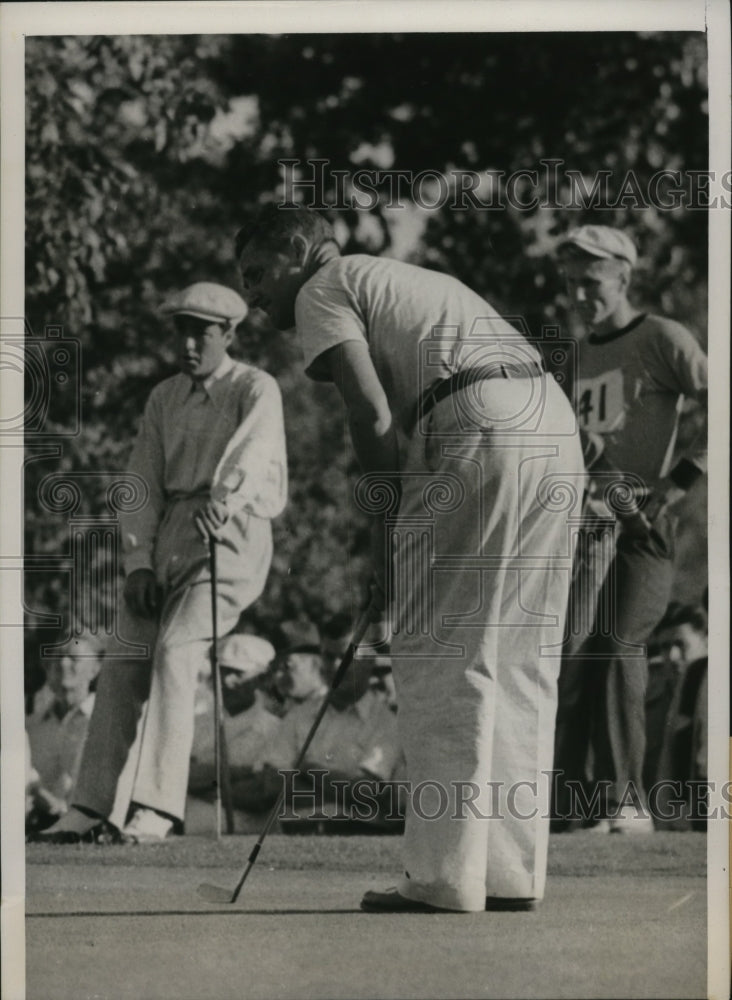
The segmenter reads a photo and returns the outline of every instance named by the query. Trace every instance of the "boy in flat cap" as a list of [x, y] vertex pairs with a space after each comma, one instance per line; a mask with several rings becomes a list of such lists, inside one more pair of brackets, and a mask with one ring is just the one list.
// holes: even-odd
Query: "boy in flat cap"
[[126, 579], [118, 632], [127, 643], [146, 643], [151, 657], [145, 660], [109, 654], [99, 678], [97, 697], [71, 811], [44, 834], [46, 839], [59, 843], [93, 837], [106, 821], [131, 842], [162, 839], [183, 816], [194, 723], [194, 700], [197, 674], [206, 666], [212, 636], [209, 537], [218, 538], [218, 634], [231, 632], [243, 610], [262, 594], [272, 555], [271, 519], [281, 513], [286, 501], [287, 475], [282, 406], [277, 382], [265, 372], [230, 357], [228, 349], [248, 307], [235, 291], [214, 283], [198, 282], [167, 298], [160, 311], [173, 320], [178, 341], [180, 373], [156, 386], [147, 402], [128, 468], [145, 481], [149, 495], [143, 508], [120, 518]]
[[[644, 801], [642, 774], [645, 745], [644, 701], [648, 667], [642, 652], [644, 643], [662, 617], [670, 596], [673, 574], [673, 522], [669, 511], [706, 469], [705, 441], [672, 464], [681, 406], [687, 396], [706, 407], [707, 359], [697, 340], [680, 323], [640, 311], [627, 298], [632, 271], [638, 259], [635, 244], [625, 232], [611, 227], [586, 225], [569, 232], [559, 244], [558, 255], [573, 305], [590, 332], [579, 346], [578, 380], [573, 395], [594, 487], [585, 510], [586, 537], [581, 543], [571, 602], [574, 622], [587, 626], [568, 638], [560, 682], [555, 765], [561, 776], [555, 811], [559, 818], [573, 818], [567, 780], [582, 782], [591, 743], [595, 781], [605, 783], [607, 792], [596, 817], [602, 820], [602, 829], [624, 832], [652, 832], [652, 822], [626, 796]], [[590, 543], [599, 521], [610, 522], [617, 516], [611, 567], [602, 578], [610, 559], [599, 560], [600, 545]], [[614, 491], [618, 503], [606, 503]]]

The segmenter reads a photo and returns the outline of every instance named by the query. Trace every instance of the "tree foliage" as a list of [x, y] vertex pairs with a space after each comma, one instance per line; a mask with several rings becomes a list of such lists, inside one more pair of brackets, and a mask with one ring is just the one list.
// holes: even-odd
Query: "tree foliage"
[[[529, 209], [390, 209], [386, 185], [372, 211], [331, 211], [347, 250], [394, 254], [453, 273], [509, 315], [521, 317], [535, 336], [547, 322], [571, 327], [551, 248], [558, 233], [579, 222], [598, 221], [628, 226], [643, 250], [636, 294], [645, 306], [669, 313], [705, 339], [706, 212], [639, 207], [631, 195], [614, 210], [563, 210], [565, 167], [590, 179], [606, 169], [612, 196], [618, 198], [630, 170], [643, 191], [657, 170], [704, 170], [707, 144], [705, 39], [697, 34], [503, 34], [147, 36], [28, 38], [26, 49], [26, 313], [38, 350], [50, 351], [46, 328], [55, 323], [80, 344], [81, 374], [71, 393], [56, 394], [43, 433], [64, 433], [79, 398], [83, 412], [78, 434], [63, 438], [60, 456], [44, 454], [45, 438], [29, 433], [26, 475], [26, 555], [62, 555], [68, 546], [68, 516], [52, 512], [39, 500], [41, 483], [51, 472], [86, 473], [80, 511], [92, 517], [104, 508], [105, 473], [123, 470], [138, 416], [152, 385], [173, 371], [173, 358], [156, 308], [165, 291], [202, 278], [237, 286], [231, 241], [238, 224], [255, 203], [282, 196], [281, 158], [328, 160], [324, 198], [334, 202], [333, 170], [372, 169], [495, 172], [537, 171], [536, 192], [544, 203]], [[249, 614], [252, 624], [270, 631], [284, 619], [320, 616], [360, 602], [367, 569], [365, 527], [349, 500], [356, 473], [335, 391], [310, 385], [299, 369], [296, 345], [253, 317], [241, 326], [240, 354], [276, 374], [284, 392], [292, 485], [289, 508], [276, 524], [276, 553], [267, 593]], [[68, 611], [68, 578], [62, 570], [32, 570], [25, 593], [31, 626]], [[704, 533], [703, 497], [696, 496], [685, 510], [688, 552], [698, 552]], [[696, 563], [681, 568], [680, 589], [697, 589], [703, 572]], [[541, 165], [542, 160], [561, 161], [558, 186]]]

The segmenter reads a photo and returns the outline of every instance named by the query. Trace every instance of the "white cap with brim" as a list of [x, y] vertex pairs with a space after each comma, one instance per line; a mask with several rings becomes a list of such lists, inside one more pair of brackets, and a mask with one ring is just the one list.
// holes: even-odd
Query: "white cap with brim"
[[238, 671], [249, 679], [254, 678], [265, 672], [275, 655], [274, 647], [265, 639], [255, 635], [235, 633], [227, 636], [218, 642], [218, 661], [220, 667]]
[[225, 286], [210, 282], [198, 282], [168, 296], [161, 306], [160, 311], [164, 316], [188, 315], [207, 320], [237, 324], [247, 315], [248, 307], [236, 291]]
[[622, 231], [612, 227], [593, 225], [586, 225], [571, 231], [562, 238], [558, 245], [558, 251], [567, 246], [575, 246], [589, 255], [603, 259], [617, 258], [627, 261], [631, 266], [635, 266], [637, 259], [637, 249], [631, 238]]

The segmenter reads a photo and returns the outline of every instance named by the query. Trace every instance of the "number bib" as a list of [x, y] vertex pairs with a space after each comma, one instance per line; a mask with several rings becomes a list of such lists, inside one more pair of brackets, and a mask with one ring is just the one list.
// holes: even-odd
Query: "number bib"
[[577, 383], [575, 407], [581, 428], [600, 433], [608, 433], [622, 429], [625, 421], [625, 413], [622, 370], [618, 368], [604, 373], [592, 379], [579, 379]]

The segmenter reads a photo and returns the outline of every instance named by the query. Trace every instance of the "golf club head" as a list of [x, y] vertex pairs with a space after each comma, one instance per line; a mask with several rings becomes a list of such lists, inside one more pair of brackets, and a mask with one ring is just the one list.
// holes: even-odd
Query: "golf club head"
[[234, 898], [231, 889], [223, 888], [207, 883], [203, 883], [198, 886], [197, 893], [208, 902], [219, 904], [229, 904], [233, 902]]

